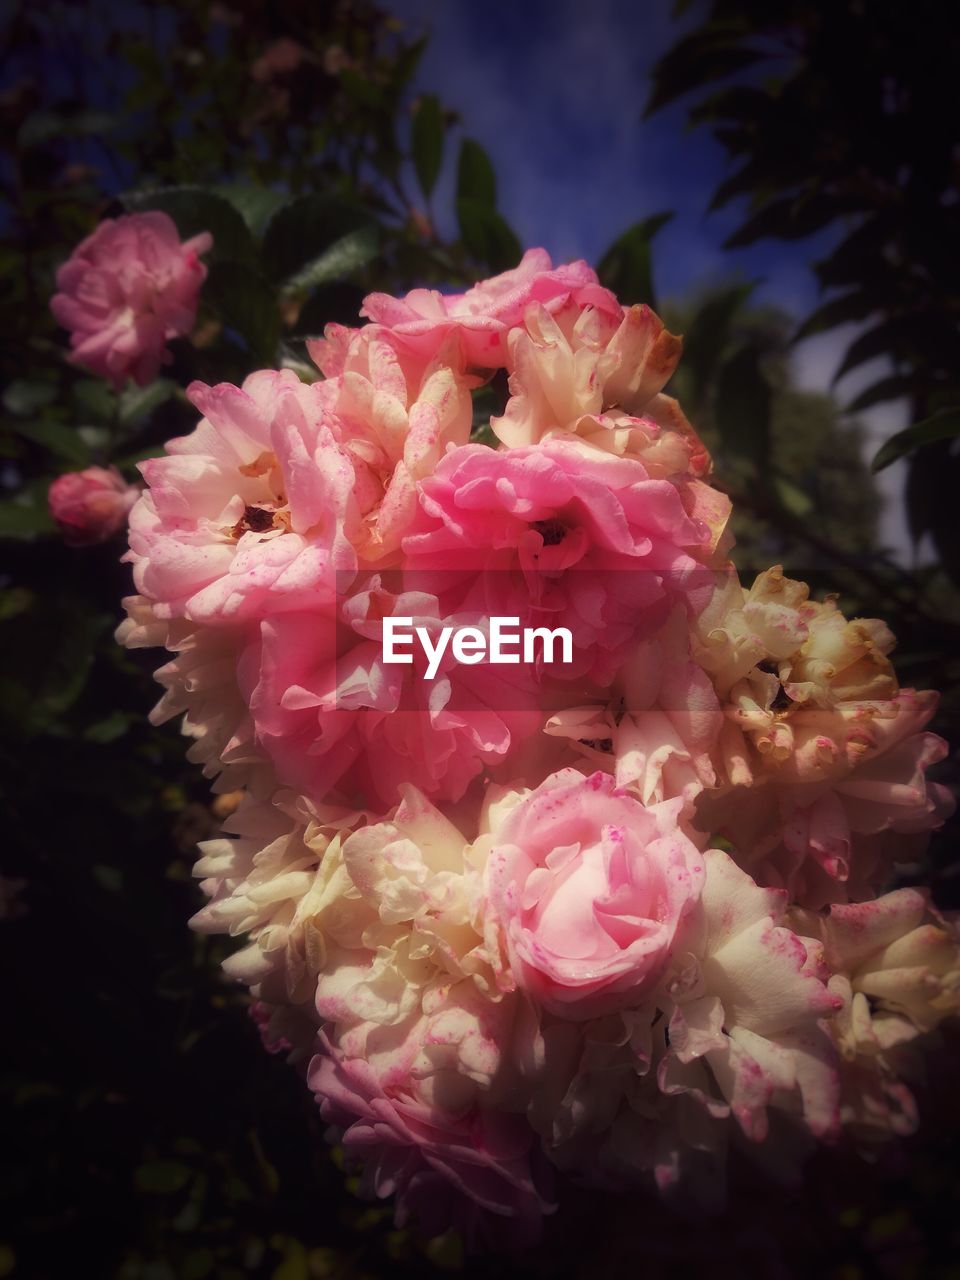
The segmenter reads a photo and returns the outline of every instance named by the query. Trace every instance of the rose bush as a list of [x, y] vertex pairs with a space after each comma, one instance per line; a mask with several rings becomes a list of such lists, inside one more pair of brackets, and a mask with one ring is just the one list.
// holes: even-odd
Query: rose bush
[[[912, 1112], [902, 1048], [920, 1049], [957, 1004], [958, 938], [917, 890], [879, 896], [892, 866], [913, 856], [953, 802], [927, 774], [944, 748], [926, 729], [936, 695], [899, 687], [889, 656], [894, 639], [881, 621], [846, 617], [774, 567], [745, 590], [729, 560], [728, 501], [710, 482], [710, 456], [665, 387], [681, 348], [648, 307], [623, 308], [583, 262], [555, 269], [543, 251], [530, 251], [517, 268], [459, 295], [368, 296], [365, 327], [332, 326], [309, 347], [325, 377], [262, 369], [241, 385], [189, 386], [202, 422], [141, 467], [146, 486], [128, 518], [135, 587], [119, 637], [132, 647], [162, 642], [176, 655], [157, 675], [167, 689], [156, 717], [184, 712], [196, 759], [243, 799], [196, 865], [208, 902], [193, 927], [246, 939], [224, 968], [251, 990], [264, 1044], [304, 1065], [322, 1113], [369, 1196], [396, 1198], [396, 1218], [438, 1233], [454, 1225], [473, 1241], [531, 1242], [552, 1209], [551, 1166], [603, 1187], [652, 1186], [668, 1197], [714, 1205], [722, 1196], [728, 1161], [745, 1156], [788, 1183], [814, 1143], [905, 1132]], [[429, 681], [422, 652], [404, 666], [384, 661], [384, 619], [404, 617], [431, 636], [467, 624], [485, 636], [493, 616], [571, 629], [572, 661], [462, 664], [447, 651]], [[510, 378], [505, 410], [487, 423], [494, 445], [470, 439], [474, 400], [500, 367]]]

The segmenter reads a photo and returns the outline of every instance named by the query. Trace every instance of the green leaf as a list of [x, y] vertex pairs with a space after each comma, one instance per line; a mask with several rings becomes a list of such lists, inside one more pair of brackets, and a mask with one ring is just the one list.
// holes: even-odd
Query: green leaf
[[23, 500], [22, 495], [18, 497], [0, 502], [0, 538], [30, 539], [40, 534], [52, 533], [56, 526], [45, 503], [41, 504], [36, 501]]
[[91, 873], [94, 880], [105, 890], [112, 893], [121, 892], [123, 885], [123, 879], [122, 872], [117, 868], [102, 864], [91, 866]]
[[662, 226], [672, 218], [672, 212], [662, 212], [640, 221], [623, 233], [608, 249], [598, 264], [598, 275], [602, 283], [616, 293], [622, 302], [629, 305], [643, 302], [655, 307], [650, 248], [653, 239]]
[[960, 407], [940, 411], [928, 418], [897, 433], [885, 442], [873, 459], [872, 470], [876, 473], [885, 468], [901, 457], [927, 445], [956, 438], [960, 433]]
[[362, 75], [351, 69], [347, 68], [340, 72], [340, 81], [346, 93], [360, 106], [371, 108], [376, 108], [381, 105], [383, 98], [383, 92], [380, 86], [373, 82], [369, 77]]
[[[115, 620], [95, 612], [83, 596], [70, 596], [68, 582], [64, 581], [57, 592], [43, 594], [29, 610], [4, 621], [2, 628], [3, 665], [0, 669], [0, 705], [17, 733], [32, 736], [55, 727], [83, 693], [105, 630]], [[65, 578], [78, 575], [79, 569], [73, 569]]]
[[758, 350], [747, 344], [726, 362], [720, 372], [717, 389], [716, 418], [723, 449], [749, 460], [760, 468], [768, 456], [771, 400], [771, 388], [761, 368]]
[[842, 361], [833, 378], [835, 384], [850, 370], [879, 356], [894, 355], [896, 346], [905, 333], [909, 335], [909, 324], [902, 316], [883, 322], [854, 340], [848, 348]]
[[894, 375], [880, 380], [868, 387], [858, 395], [845, 407], [844, 412], [851, 414], [859, 412], [876, 404], [909, 396], [915, 385], [915, 379], [905, 375]]
[[170, 1195], [183, 1188], [190, 1179], [190, 1169], [185, 1165], [175, 1160], [155, 1160], [140, 1165], [135, 1172], [135, 1181], [139, 1190], [149, 1194]]
[[28, 589], [24, 587], [8, 587], [0, 595], [0, 622], [14, 618], [30, 609], [34, 602], [34, 594]]
[[83, 378], [73, 384], [73, 398], [77, 408], [79, 417], [99, 424], [112, 424], [117, 410], [117, 398], [107, 384], [99, 379]]
[[255, 236], [259, 236], [278, 209], [292, 199], [289, 192], [275, 190], [271, 188], [242, 185], [220, 185], [211, 189], [215, 194], [230, 203], [242, 217], [249, 231]]
[[441, 167], [444, 141], [444, 117], [438, 98], [432, 94], [421, 97], [414, 115], [412, 133], [413, 159], [419, 183], [425, 195], [429, 198], [435, 185]]
[[774, 491], [782, 507], [793, 516], [803, 518], [809, 515], [814, 505], [813, 500], [807, 492], [784, 475], [777, 474], [773, 476]]
[[114, 710], [105, 717], [89, 726], [83, 733], [83, 738], [87, 741], [102, 744], [108, 744], [125, 735], [136, 717], [127, 712], [120, 710]]
[[459, 154], [456, 192], [458, 201], [464, 200], [493, 210], [496, 204], [496, 181], [494, 169], [487, 153], [478, 143], [466, 137], [462, 142]]
[[207, 262], [248, 262], [255, 258], [255, 245], [244, 218], [230, 202], [210, 189], [190, 186], [183, 186], [147, 191], [126, 192], [121, 198], [127, 209], [138, 212], [156, 210], [167, 213], [174, 221], [183, 240], [207, 231], [214, 237], [212, 249], [206, 257]]
[[682, 366], [693, 379], [695, 400], [700, 401], [704, 396], [717, 365], [729, 346], [732, 321], [755, 287], [754, 283], [747, 283], [722, 290], [711, 297], [700, 307], [684, 336], [683, 357]]
[[12, 425], [18, 435], [40, 445], [61, 461], [79, 466], [85, 466], [90, 461], [90, 449], [77, 428], [40, 419], [32, 422], [19, 422]]
[[322, 287], [313, 292], [300, 311], [296, 326], [296, 334], [305, 337], [321, 336], [326, 325], [332, 322], [355, 326], [358, 322], [365, 290], [346, 281]]
[[492, 271], [499, 272], [515, 267], [521, 258], [522, 250], [516, 235], [498, 212], [487, 204], [471, 199], [462, 198], [455, 201], [462, 240], [469, 253], [480, 262], [487, 264]]
[[239, 333], [256, 359], [269, 363], [273, 360], [279, 335], [280, 321], [276, 297], [273, 291], [259, 275], [238, 263], [221, 262], [212, 264], [207, 282], [207, 297], [226, 327]]
[[727, 31], [715, 34], [708, 29], [704, 33], [698, 32], [682, 41], [669, 51], [656, 65], [651, 92], [644, 110], [644, 117], [648, 117], [655, 112], [691, 90], [701, 88], [713, 80], [723, 79], [754, 64], [765, 56], [761, 51], [743, 48], [729, 47]]
[[395, 66], [394, 73], [395, 84], [402, 89], [412, 78], [418, 66], [428, 42], [427, 37], [423, 36], [405, 47], [399, 52]]
[[284, 289], [291, 292], [339, 280], [357, 271], [375, 258], [379, 250], [379, 228], [371, 223], [346, 234], [336, 241], [300, 270], [286, 280]]
[[815, 310], [799, 327], [793, 340], [798, 341], [805, 337], [826, 331], [839, 325], [860, 321], [877, 311], [877, 300], [869, 291], [858, 288], [839, 297], [832, 299]]
[[271, 219], [264, 235], [263, 260], [267, 277], [286, 288], [300, 288], [334, 279], [355, 270], [376, 254], [378, 227], [368, 212], [360, 206], [312, 194], [299, 197], [279, 209]]
[[159, 378], [143, 387], [132, 385], [119, 396], [119, 415], [121, 423], [126, 426], [138, 425], [148, 418], [159, 405], [167, 402], [177, 391], [177, 384], [169, 379]]
[[64, 113], [48, 110], [41, 110], [33, 113], [26, 119], [20, 129], [17, 139], [18, 146], [25, 149], [62, 138], [70, 137], [74, 138], [106, 134], [115, 130], [118, 124], [117, 118], [104, 112], [92, 111]]
[[49, 404], [57, 398], [57, 388], [49, 382], [15, 379], [3, 391], [2, 402], [7, 411], [18, 416], [28, 416]]

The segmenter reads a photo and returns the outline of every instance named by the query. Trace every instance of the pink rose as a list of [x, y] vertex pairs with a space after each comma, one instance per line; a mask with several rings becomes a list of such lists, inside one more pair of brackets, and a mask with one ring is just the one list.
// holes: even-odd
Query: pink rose
[[167, 442], [167, 455], [140, 464], [148, 488], [130, 518], [130, 553], [137, 588], [158, 604], [158, 615], [215, 623], [332, 602], [341, 572], [346, 582], [356, 568], [356, 555], [348, 537], [360, 522], [353, 495], [355, 472], [330, 430], [325, 413], [325, 384], [304, 385], [292, 371], [256, 371], [239, 388], [226, 383], [211, 387], [195, 381], [187, 393], [205, 416], [190, 435]]
[[576, 1021], [637, 1004], [651, 991], [671, 958], [682, 926], [699, 898], [704, 879], [703, 857], [676, 825], [681, 800], [646, 807], [617, 788], [611, 776], [598, 772], [587, 778], [570, 768], [557, 772], [507, 812], [488, 838], [491, 844], [487, 867], [487, 912], [515, 982], [549, 1010]]
[[274, 762], [281, 780], [322, 802], [332, 787], [347, 797], [377, 798], [387, 807], [397, 802], [399, 786], [410, 782], [430, 797], [457, 801], [483, 767], [507, 760], [522, 741], [536, 734], [543, 720], [525, 667], [458, 664], [447, 647], [435, 678], [424, 680], [427, 659], [422, 649], [414, 645], [411, 666], [384, 663], [383, 619], [387, 616], [409, 617], [436, 637], [441, 627], [465, 621], [478, 625], [479, 618], [458, 619], [445, 616], [436, 597], [421, 591], [388, 591], [374, 574], [335, 610], [284, 614], [262, 622], [259, 639], [243, 656], [238, 672], [241, 691], [252, 712], [258, 741]]
[[318, 1099], [323, 1118], [337, 1130], [348, 1163], [361, 1165], [361, 1190], [369, 1197], [383, 1198], [397, 1194], [396, 1219], [398, 1227], [413, 1219], [427, 1235], [441, 1234], [454, 1226], [469, 1239], [492, 1234], [514, 1245], [531, 1243], [539, 1233], [542, 1217], [551, 1207], [536, 1185], [531, 1168], [535, 1135], [523, 1118], [480, 1107], [476, 1102], [448, 1107], [431, 1098], [430, 1073], [394, 1054], [384, 1076], [363, 1056], [352, 1056], [324, 1032], [319, 1032], [319, 1054], [311, 1061], [308, 1082]]
[[568, 742], [570, 757], [563, 762], [613, 773], [619, 787], [633, 789], [644, 805], [682, 796], [685, 820], [696, 797], [705, 789], [715, 787], [716, 777], [710, 754], [715, 751], [723, 721], [716, 695], [705, 673], [690, 660], [687, 620], [679, 607], [661, 630], [650, 639], [639, 644], [611, 686], [606, 702], [561, 708], [545, 724], [545, 734]]
[[553, 675], [588, 676], [608, 685], [634, 644], [661, 623], [677, 600], [693, 601], [698, 586], [710, 587], [689, 551], [710, 538], [705, 526], [688, 518], [676, 486], [667, 480], [653, 480], [639, 461], [607, 455], [572, 438], [501, 451], [474, 444], [448, 453], [421, 486], [421, 513], [402, 542], [408, 569], [442, 572], [451, 587], [459, 573], [470, 592], [457, 608], [486, 609], [495, 616], [520, 616], [522, 626], [564, 626], [571, 630], [573, 659], [565, 670], [554, 664]]
[[517, 267], [476, 285], [463, 294], [443, 295], [436, 290], [416, 289], [399, 299], [378, 292], [365, 298], [362, 314], [392, 332], [418, 354], [435, 350], [452, 331], [460, 335], [467, 363], [489, 368], [504, 365], [507, 359], [506, 334], [522, 322], [524, 310], [532, 301], [544, 304], [548, 311], [560, 307], [571, 297], [582, 306], [592, 306], [619, 320], [623, 311], [613, 294], [600, 286], [595, 273], [583, 260], [553, 268], [549, 255], [542, 249], [528, 249]]
[[432, 472], [448, 448], [468, 443], [473, 411], [470, 388], [477, 381], [460, 371], [457, 344], [449, 342], [427, 362], [410, 357], [387, 331], [371, 325], [357, 331], [342, 330], [345, 340], [335, 357], [331, 352], [333, 337], [314, 347], [314, 354], [328, 375], [324, 388], [329, 400], [329, 424], [356, 472], [354, 491], [362, 519], [362, 535], [356, 539], [358, 553], [370, 562], [394, 555], [418, 507], [417, 482]]
[[198, 256], [211, 248], [212, 238], [206, 231], [181, 244], [175, 225], [167, 214], [156, 211], [104, 220], [57, 271], [58, 293], [51, 299], [51, 309], [58, 323], [71, 332], [72, 360], [111, 382], [118, 391], [130, 376], [141, 386], [155, 378], [166, 356], [166, 341], [189, 332], [195, 319], [198, 293], [207, 273]]
[[49, 487], [48, 500], [51, 513], [68, 543], [76, 547], [104, 542], [125, 524], [129, 512], [139, 496], [138, 487], [127, 483], [115, 468], [94, 467], [61, 475]]
[[259, 83], [264, 84], [275, 78], [297, 70], [307, 53], [303, 45], [288, 37], [281, 37], [268, 45], [263, 52], [253, 63], [251, 67], [252, 78]]

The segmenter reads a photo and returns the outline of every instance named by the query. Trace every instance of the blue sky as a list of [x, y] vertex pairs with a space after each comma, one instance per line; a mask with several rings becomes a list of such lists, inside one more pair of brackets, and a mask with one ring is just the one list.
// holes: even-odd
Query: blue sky
[[[642, 120], [652, 67], [660, 56], [697, 18], [700, 6], [694, 3], [682, 23], [672, 20], [670, 0], [387, 0], [388, 9], [406, 23], [410, 34], [431, 34], [414, 87], [421, 92], [433, 91], [462, 117], [462, 134], [476, 138], [490, 152], [498, 177], [500, 208], [525, 246], [544, 245], [558, 261], [581, 256], [594, 263], [621, 231], [639, 219], [669, 209], [675, 213], [655, 242], [654, 279], [659, 298], [689, 294], [732, 276], [759, 281], [754, 297], [803, 318], [817, 303], [817, 288], [810, 264], [827, 250], [836, 230], [798, 242], [765, 241], [741, 250], [722, 250], [723, 240], [742, 222], [743, 206], [735, 204], [713, 214], [707, 211], [714, 189], [730, 171], [725, 151], [704, 128], [687, 129], [684, 101]], [[855, 330], [846, 329], [809, 339], [796, 349], [793, 362], [796, 383], [811, 390], [829, 391], [835, 370]], [[886, 502], [881, 537], [900, 559], [911, 558], [901, 499], [905, 468], [899, 463], [877, 478]], [[907, 421], [905, 403], [892, 402], [862, 413], [867, 457]], [[456, 147], [448, 145], [447, 164], [432, 201], [440, 228], [453, 235], [452, 200]], [[853, 372], [837, 387], [839, 403], [846, 403], [884, 370], [873, 363]]]
[[[416, 80], [420, 91], [434, 91], [463, 117], [463, 133], [476, 138], [490, 153], [498, 174], [501, 209], [525, 246], [543, 244], [558, 260], [581, 256], [595, 262], [620, 231], [641, 218], [670, 208], [676, 216], [659, 234], [654, 268], [660, 296], [681, 294], [734, 274], [763, 281], [756, 296], [800, 315], [813, 308], [817, 291], [807, 264], [828, 241], [789, 245], [773, 242], [734, 252], [720, 250], [723, 240], [741, 221], [738, 207], [707, 215], [711, 193], [728, 171], [725, 153], [705, 129], [687, 130], [683, 103], [641, 120], [652, 65], [686, 27], [670, 19], [670, 0], [486, 0], [483, 4], [450, 0], [390, 0], [389, 8], [415, 32], [425, 30], [432, 34]], [[433, 200], [441, 227], [451, 229], [452, 162]]]

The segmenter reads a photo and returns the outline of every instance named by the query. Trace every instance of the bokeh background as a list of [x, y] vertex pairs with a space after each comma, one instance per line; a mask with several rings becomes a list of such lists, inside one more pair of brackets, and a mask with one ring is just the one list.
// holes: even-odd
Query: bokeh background
[[[218, 972], [227, 945], [186, 929], [200, 896], [189, 875], [194, 843], [215, 833], [221, 817], [175, 730], [147, 725], [159, 655], [123, 652], [111, 639], [129, 583], [119, 544], [67, 548], [46, 513], [49, 481], [62, 472], [109, 461], [134, 479], [136, 463], [194, 424], [181, 389], [193, 378], [236, 381], [258, 365], [305, 361], [304, 339], [330, 320], [352, 321], [365, 291], [457, 286], [515, 264], [522, 247], [544, 244], [556, 258], [587, 257], [625, 302], [651, 301], [687, 345], [672, 388], [714, 451], [719, 485], [735, 498], [736, 561], [745, 575], [776, 562], [839, 597], [847, 614], [881, 615], [896, 631], [901, 682], [945, 690], [937, 730], [960, 744], [960, 453], [960, 119], [951, 100], [960, 64], [960, 22], [945, 3], [789, 0], [527, 0], [396, 0], [377, 8], [363, 0], [146, 0], [0, 4], [0, 788], [4, 799], [0, 923], [4, 960], [3, 1140], [0, 1144], [0, 1276], [137, 1280], [412, 1276], [688, 1276], [958, 1277], [957, 1036], [948, 1034], [921, 1096], [924, 1129], [901, 1149], [820, 1154], [794, 1192], [740, 1176], [730, 1211], [719, 1220], [681, 1221], [655, 1203], [568, 1193], [541, 1249], [523, 1260], [466, 1259], [453, 1238], [426, 1245], [392, 1227], [388, 1210], [355, 1200], [297, 1074], [262, 1051], [243, 998]], [[55, 268], [102, 217], [154, 206], [170, 211], [184, 236], [209, 228], [216, 242], [196, 329], [155, 384], [117, 394], [65, 362], [66, 341], [48, 312]], [[960, 907], [955, 831], [942, 831], [914, 876], [930, 881], [941, 906]], [[956, 755], [940, 765], [940, 779], [957, 784]]]

